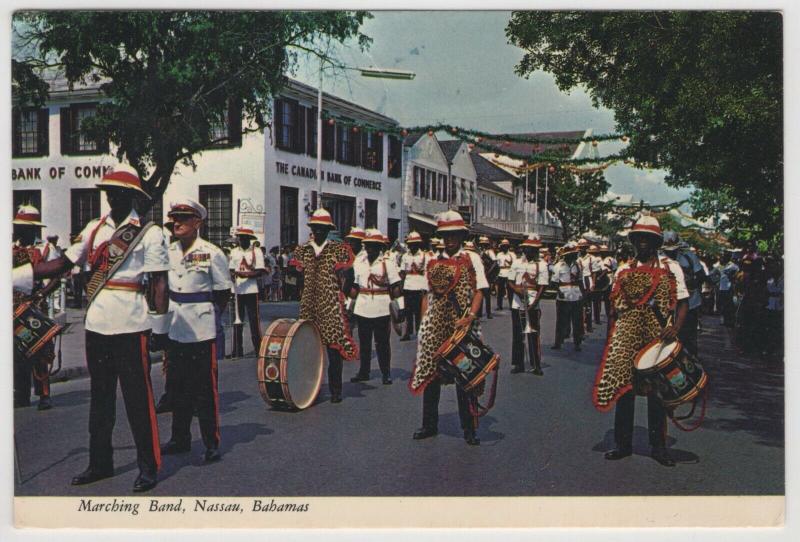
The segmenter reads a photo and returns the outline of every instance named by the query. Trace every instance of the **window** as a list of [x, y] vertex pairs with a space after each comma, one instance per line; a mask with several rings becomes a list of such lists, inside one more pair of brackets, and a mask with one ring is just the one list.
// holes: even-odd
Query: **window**
[[276, 138], [276, 147], [283, 150], [297, 153], [305, 151], [305, 108], [299, 106], [296, 101], [283, 98], [275, 100], [275, 114], [274, 118]]
[[94, 188], [90, 189], [71, 189], [71, 235], [78, 235], [92, 219], [100, 217], [100, 190]]
[[402, 144], [400, 139], [394, 136], [389, 136], [388, 141], [389, 141], [388, 158], [388, 177], [398, 178], [401, 176], [402, 162]]
[[448, 192], [447, 187], [448, 189], [447, 176], [444, 174], [439, 174], [439, 188], [440, 192], [439, 197], [440, 201], [444, 202], [448, 202]]
[[68, 107], [62, 107], [60, 111], [61, 139], [61, 154], [65, 155], [96, 154], [103, 154], [108, 152], [108, 140], [97, 141], [82, 132], [82, 126], [86, 120], [95, 116], [97, 112], [97, 104], [93, 103], [86, 104], [74, 104]]
[[364, 168], [376, 171], [383, 171], [383, 138], [382, 133], [371, 131], [365, 131], [362, 135], [362, 150], [363, 148], [362, 165]]
[[46, 156], [49, 152], [49, 109], [23, 109], [15, 108], [13, 115], [12, 157], [41, 156]]
[[413, 195], [416, 197], [421, 197], [421, 188], [424, 171], [423, 169], [417, 166], [413, 166]]
[[201, 236], [219, 247], [230, 235], [230, 229], [232, 225], [232, 185], [205, 185], [199, 187], [199, 195], [200, 203], [206, 207], [208, 215], [201, 229]]
[[13, 208], [12, 210], [15, 214], [20, 205], [32, 205], [37, 208], [40, 212], [43, 212], [41, 205], [41, 190], [13, 190]]
[[[152, 205], [150, 205], [148, 210], [144, 213], [139, 213], [144, 215], [144, 223], [153, 222], [159, 226], [163, 226], [163, 197], [153, 201], [152, 201]], [[143, 202], [144, 204], [151, 203], [151, 202]]]
[[337, 161], [348, 164], [352, 161], [352, 131], [348, 126], [337, 126]]
[[430, 186], [428, 194], [428, 198], [432, 200], [438, 200], [437, 183], [437, 174], [433, 171], [429, 171], [429, 176]]
[[227, 148], [241, 146], [242, 142], [242, 120], [241, 122], [242, 110], [241, 105], [237, 105], [233, 100], [229, 100], [227, 105], [216, 120], [211, 126], [210, 138], [212, 142], [212, 147], [217, 148]]
[[365, 228], [378, 228], [378, 201], [370, 199], [365, 199]]
[[297, 188], [281, 186], [280, 189], [280, 245], [284, 246], [289, 244], [296, 245], [298, 241], [298, 209], [299, 201]]
[[322, 158], [325, 160], [333, 160], [335, 156], [336, 142], [336, 127], [328, 121], [323, 121], [323, 128], [322, 132], [323, 136], [323, 154]]

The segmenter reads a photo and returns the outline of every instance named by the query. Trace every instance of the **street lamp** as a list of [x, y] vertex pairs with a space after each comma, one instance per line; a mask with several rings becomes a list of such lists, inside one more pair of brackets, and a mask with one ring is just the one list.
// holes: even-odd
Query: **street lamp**
[[[322, 207], [323, 180], [322, 175], [322, 109], [323, 64], [324, 59], [320, 58], [319, 78], [317, 102], [317, 163], [316, 167], [317, 183], [317, 209]], [[388, 79], [411, 80], [417, 75], [413, 72], [402, 70], [389, 69], [370, 67], [358, 68], [362, 76], [367, 77]]]

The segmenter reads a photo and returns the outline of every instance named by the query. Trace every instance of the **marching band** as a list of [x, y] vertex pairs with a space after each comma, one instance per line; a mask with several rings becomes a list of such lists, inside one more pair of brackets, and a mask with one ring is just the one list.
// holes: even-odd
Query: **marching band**
[[[97, 187], [105, 191], [111, 212], [90, 222], [63, 255], [45, 256], [36, 242], [43, 226], [35, 206], [21, 205], [14, 219], [15, 407], [28, 406], [32, 375], [41, 410], [52, 407], [48, 383], [59, 326], [49, 323], [42, 298], [34, 298], [44, 279], [56, 280], [76, 266], [87, 266], [86, 356], [91, 380], [88, 468], [71, 481], [80, 486], [114, 475], [112, 438], [117, 382], [121, 384], [128, 420], [136, 443], [139, 472], [132, 491], [147, 491], [157, 484], [161, 456], [191, 451], [191, 419], [197, 415], [204, 446], [203, 462], [220, 460], [218, 359], [224, 310], [232, 292], [235, 311], [234, 356], [243, 356], [243, 319], [248, 318], [253, 349], [259, 360], [259, 386], [270, 405], [304, 408], [316, 399], [325, 357], [331, 403], [343, 401], [343, 361], [361, 361], [352, 383], [369, 381], [374, 346], [384, 385], [391, 384], [391, 328], [405, 341], [416, 338], [416, 358], [408, 386], [412, 393], [422, 395], [422, 423], [412, 439], [425, 440], [438, 434], [438, 407], [442, 385], [455, 384], [461, 428], [467, 445], [479, 445], [478, 422], [495, 401], [499, 357], [480, 327], [482, 318], [491, 319], [491, 293], [496, 295], [496, 310], [501, 311], [507, 295], [511, 310], [511, 374], [526, 371], [542, 377], [542, 300], [552, 290], [556, 304], [554, 350], [571, 337], [577, 352], [604, 310], [608, 319], [607, 340], [593, 392], [594, 405], [603, 412], [617, 406], [614, 421], [615, 448], [606, 453], [606, 460], [618, 460], [631, 455], [635, 395], [646, 395], [652, 456], [663, 466], [675, 465], [665, 445], [666, 420], [674, 407], [704, 397], [705, 376], [697, 363], [697, 312], [701, 304], [702, 266], [675, 234], [662, 232], [656, 218], [643, 213], [629, 231], [635, 259], [617, 261], [608, 247], [582, 239], [560, 246], [554, 259], [536, 234], [527, 236], [514, 251], [508, 239], [501, 239], [496, 253], [489, 238], [480, 235], [475, 249], [467, 222], [455, 211], [440, 213], [434, 238], [410, 231], [403, 246], [392, 245], [380, 230], [352, 228], [343, 241], [332, 235], [336, 228], [329, 212], [320, 207], [309, 216], [310, 239], [277, 267], [292, 266], [302, 278], [299, 318], [262, 330], [259, 312], [259, 277], [270, 272], [252, 230], [240, 225], [236, 230], [238, 245], [228, 254], [198, 235], [208, 211], [192, 198], [172, 202], [168, 215], [172, 225], [170, 242], [165, 231], [143, 221], [133, 206], [134, 197], [147, 197], [133, 168], [122, 166], [106, 173]], [[149, 350], [164, 349], [170, 383], [171, 439], [161, 447], [150, 375]], [[308, 376], [312, 386], [293, 399], [288, 379]], [[732, 264], [722, 261], [719, 303], [726, 315], [725, 281]], [[685, 357], [658, 358], [674, 342], [687, 345]], [[643, 351], [660, 344], [652, 365], [645, 364]], [[305, 338], [289, 351], [292, 334]], [[685, 381], [676, 389], [675, 370]], [[310, 365], [312, 357], [320, 360], [318, 370]]]

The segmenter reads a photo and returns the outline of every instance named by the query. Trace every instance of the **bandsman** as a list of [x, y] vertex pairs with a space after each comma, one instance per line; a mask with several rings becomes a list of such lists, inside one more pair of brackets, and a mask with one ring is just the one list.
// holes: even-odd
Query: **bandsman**
[[579, 252], [579, 256], [577, 261], [582, 274], [582, 278], [585, 294], [582, 303], [583, 314], [582, 321], [585, 332], [593, 333], [592, 312], [592, 308], [593, 292], [597, 274], [600, 268], [598, 258], [587, 251], [591, 245], [587, 239], [581, 238], [577, 244]]
[[197, 413], [202, 438], [205, 448], [203, 459], [206, 463], [220, 460], [220, 437], [217, 356], [217, 314], [221, 314], [226, 306], [232, 285], [229, 273], [227, 259], [221, 250], [199, 236], [199, 231], [207, 215], [206, 207], [189, 198], [184, 198], [172, 204], [168, 215], [174, 223], [173, 240], [169, 247], [170, 326], [167, 353], [170, 365], [169, 371], [173, 381], [172, 398], [172, 427], [171, 438], [160, 450], [165, 455], [189, 452], [191, 448], [191, 424], [193, 413]]
[[405, 301], [406, 329], [401, 341], [409, 341], [412, 334], [418, 333], [420, 324], [420, 317], [421, 301], [427, 290], [427, 284], [426, 267], [431, 258], [428, 253], [424, 252], [421, 248], [423, 241], [419, 233], [413, 231], [408, 234], [406, 241], [409, 250], [401, 257], [400, 274], [403, 280], [403, 296]]
[[496, 281], [497, 295], [497, 303], [496, 310], [503, 310], [503, 299], [510, 294], [507, 285], [510, 271], [515, 259], [514, 253], [510, 251], [510, 242], [506, 239], [502, 239], [500, 243], [500, 250], [495, 259], [499, 267], [499, 273]]
[[385, 246], [385, 240], [378, 229], [368, 229], [363, 242], [368, 259], [354, 262], [354, 282], [350, 295], [355, 298], [354, 313], [358, 321], [359, 348], [360, 354], [360, 369], [350, 382], [364, 382], [370, 379], [372, 349], [373, 339], [377, 350], [378, 362], [382, 375], [382, 384], [391, 385], [390, 306], [391, 299], [400, 297], [401, 289], [401, 277], [392, 258], [382, 258], [380, 252]]
[[492, 319], [491, 302], [491, 285], [495, 283], [499, 269], [496, 260], [496, 254], [491, 245], [490, 239], [486, 236], [480, 236], [478, 241], [479, 253], [483, 261], [486, 277], [490, 287], [483, 292], [484, 301], [484, 305], [479, 313], [479, 317], [483, 317], [484, 306], [487, 320]]
[[[115, 420], [117, 382], [121, 386], [128, 419], [136, 446], [139, 474], [132, 487], [135, 493], [155, 488], [161, 458], [155, 407], [149, 371], [148, 339], [150, 332], [165, 333], [167, 328], [168, 290], [167, 272], [169, 268], [167, 248], [161, 228], [153, 227], [153, 223], [143, 224], [134, 207], [134, 197], [150, 197], [142, 188], [138, 173], [131, 167], [120, 165], [106, 172], [97, 187], [105, 191], [111, 213], [89, 222], [73, 244], [60, 259], [35, 266], [36, 278], [50, 278], [58, 276], [76, 265], [89, 264], [90, 272], [87, 288], [89, 303], [85, 318], [86, 357], [91, 383], [89, 426], [89, 467], [71, 481], [73, 485], [85, 485], [114, 475], [112, 437]], [[149, 272], [150, 293], [155, 314], [149, 314], [142, 279]]]
[[521, 243], [522, 255], [514, 264], [509, 275], [509, 287], [513, 292], [512, 305], [512, 373], [519, 373], [524, 371], [525, 350], [527, 349], [531, 372], [536, 375], [542, 375], [541, 362], [540, 322], [541, 312], [539, 305], [544, 289], [549, 284], [549, 273], [546, 263], [538, 258], [542, 244], [538, 236], [533, 233]]
[[236, 230], [239, 245], [231, 249], [229, 267], [234, 282], [235, 296], [236, 294], [235, 304], [238, 309], [238, 316], [242, 324], [234, 325], [235, 335], [234, 339], [235, 347], [234, 357], [243, 357], [243, 323], [246, 315], [249, 322], [251, 340], [255, 354], [259, 351], [261, 336], [261, 330], [258, 297], [259, 293], [258, 284], [258, 278], [265, 270], [265, 264], [263, 254], [254, 244], [256, 237], [252, 229], [240, 225]]
[[557, 322], [555, 333], [555, 341], [552, 349], [558, 350], [567, 336], [572, 336], [576, 351], [580, 351], [583, 338], [583, 324], [582, 326], [584, 290], [583, 272], [577, 262], [578, 254], [578, 248], [575, 242], [568, 242], [561, 250], [562, 259], [555, 264], [553, 272], [554, 280], [558, 287], [556, 302]]

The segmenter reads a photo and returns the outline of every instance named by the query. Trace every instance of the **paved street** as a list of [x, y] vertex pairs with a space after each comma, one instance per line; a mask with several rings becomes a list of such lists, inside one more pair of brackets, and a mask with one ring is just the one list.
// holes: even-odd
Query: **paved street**
[[[510, 312], [505, 310], [483, 325], [487, 341], [502, 357], [497, 403], [478, 429], [481, 447], [467, 447], [460, 432], [453, 386], [443, 388], [438, 437], [416, 442], [410, 437], [421, 421], [421, 400], [407, 389], [416, 343], [392, 342], [394, 385], [382, 386], [375, 359], [370, 383], [349, 384], [358, 364], [345, 365], [344, 401], [338, 405], [329, 403], [326, 384], [315, 406], [296, 414], [270, 410], [261, 399], [256, 382], [256, 359], [252, 356], [219, 364], [223, 461], [202, 467], [199, 457], [203, 450], [196, 421], [192, 454], [165, 457], [155, 495], [293, 496], [468, 495], [677, 495], [782, 494], [784, 490], [783, 367], [738, 357], [717, 318], [705, 318], [700, 350], [710, 377], [710, 399], [706, 420], [701, 430], [684, 434], [670, 425], [668, 443], [679, 465], [669, 470], [648, 457], [645, 401], [637, 400], [634, 456], [618, 462], [605, 461], [602, 453], [612, 446], [613, 413], [598, 413], [591, 404], [591, 392], [605, 333], [605, 323], [588, 338], [583, 352], [575, 353], [570, 342], [559, 353], [549, 349], [553, 336], [554, 302], [543, 302], [544, 377], [510, 374]], [[135, 452], [119, 394], [114, 442], [117, 476], [88, 486], [70, 487], [69, 479], [87, 466], [88, 454], [89, 379], [76, 378], [53, 385], [54, 409], [41, 413], [32, 408], [15, 410], [16, 438], [21, 479], [16, 485], [16, 495], [128, 495], [136, 473]], [[65, 341], [65, 366], [84, 363], [77, 337]], [[296, 314], [297, 304], [263, 304], [266, 319]], [[171, 414], [158, 415], [162, 442], [169, 438]], [[152, 369], [156, 398], [162, 393], [164, 381], [158, 363]]]

